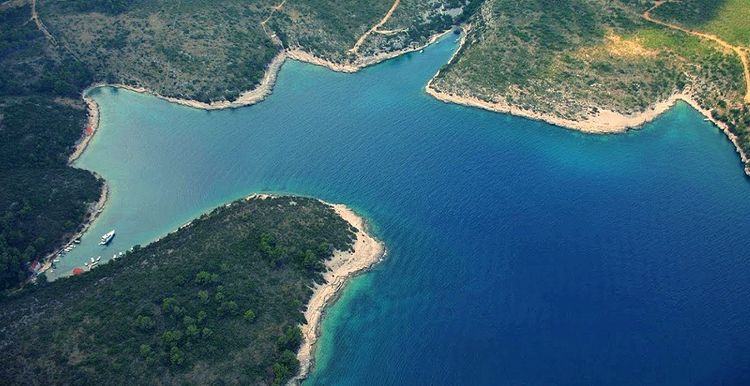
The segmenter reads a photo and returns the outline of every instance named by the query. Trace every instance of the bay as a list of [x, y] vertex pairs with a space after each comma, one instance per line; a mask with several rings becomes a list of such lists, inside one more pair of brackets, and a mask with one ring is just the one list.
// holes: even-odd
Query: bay
[[[233, 110], [203, 111], [169, 103], [151, 96], [104, 86], [90, 92], [101, 108], [101, 127], [76, 166], [98, 172], [109, 182], [112, 193], [105, 209], [79, 247], [59, 263], [55, 275], [66, 274], [95, 255], [107, 260], [113, 253], [153, 241], [212, 208], [255, 192], [294, 193], [347, 204], [365, 216], [389, 250], [386, 260], [370, 272], [354, 280], [326, 316], [317, 352], [318, 363], [306, 384], [517, 384], [532, 385], [615, 384], [750, 384], [750, 261], [746, 247], [750, 236], [750, 184], [728, 139], [683, 102], [643, 129], [617, 135], [588, 135], [525, 119], [442, 103], [424, 93], [424, 85], [457, 48], [452, 35], [420, 53], [409, 54], [349, 75], [294, 61], [285, 62], [271, 97], [256, 105]], [[108, 248], [97, 246], [99, 235], [116, 228], [118, 234]]]

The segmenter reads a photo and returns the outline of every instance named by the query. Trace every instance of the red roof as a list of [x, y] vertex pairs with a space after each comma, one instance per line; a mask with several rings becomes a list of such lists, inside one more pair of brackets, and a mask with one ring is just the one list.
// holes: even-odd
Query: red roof
[[95, 130], [91, 127], [86, 127], [85, 130], [86, 135], [91, 135], [94, 131]]
[[73, 269], [72, 274], [75, 275], [79, 275], [83, 274], [84, 270], [82, 268], [78, 267], [77, 267]]

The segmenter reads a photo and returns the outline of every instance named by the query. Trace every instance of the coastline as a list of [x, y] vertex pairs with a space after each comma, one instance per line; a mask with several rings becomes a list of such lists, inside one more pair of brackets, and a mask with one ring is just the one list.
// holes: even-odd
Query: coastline
[[[325, 265], [330, 269], [325, 274], [326, 283], [315, 287], [305, 315], [308, 324], [302, 326], [303, 343], [298, 353], [300, 372], [290, 383], [300, 383], [307, 376], [314, 365], [314, 349], [320, 335], [321, 323], [327, 307], [334, 302], [350, 279], [370, 267], [382, 258], [384, 252], [383, 245], [369, 235], [365, 230], [364, 220], [344, 205], [330, 205], [343, 218], [358, 229], [354, 252], [337, 252]], [[654, 119], [673, 106], [677, 100], [683, 100], [699, 111], [722, 129], [734, 144], [743, 161], [748, 163], [747, 156], [739, 146], [737, 139], [724, 124], [713, 119], [709, 111], [701, 108], [691, 95], [679, 93], [655, 105], [646, 112], [627, 116], [614, 112], [606, 113], [617, 114], [635, 122], [632, 126], [605, 114], [582, 121], [574, 121], [538, 114], [509, 105], [494, 104], [478, 99], [440, 92], [432, 87], [432, 81], [439, 72], [426, 85], [426, 92], [441, 101], [471, 106], [548, 122], [556, 125], [589, 133], [600, 134], [624, 132], [631, 128], [640, 126]], [[330, 62], [303, 51], [293, 50], [280, 52], [269, 65], [262, 82], [256, 88], [242, 93], [238, 100], [208, 103], [162, 96], [143, 88], [114, 84], [113, 86], [141, 93], [148, 93], [171, 102], [205, 110], [241, 107], [260, 102], [271, 93], [277, 74], [284, 62], [288, 58], [326, 67], [334, 71], [345, 72], [355, 72], [367, 66], [420, 49], [416, 47], [377, 55], [366, 58], [371, 62], [347, 65]], [[99, 118], [98, 104], [91, 98], [84, 94], [89, 111], [89, 126], [94, 130], [82, 139], [69, 159], [72, 164], [83, 152], [98, 128]], [[102, 195], [97, 203], [98, 210], [85, 222], [81, 234], [94, 222], [107, 200], [108, 186], [104, 183], [102, 189]], [[595, 124], [597, 120], [610, 124], [607, 128], [598, 130]], [[430, 39], [423, 47], [432, 43], [447, 32]], [[594, 129], [588, 130], [584, 127], [590, 124]], [[278, 59], [277, 68], [271, 68]], [[744, 169], [750, 176], [750, 167]], [[500, 110], [506, 105], [508, 110]], [[583, 124], [579, 129], [575, 124]], [[265, 195], [257, 195], [262, 199]], [[372, 249], [380, 249], [377, 253]], [[467, 35], [463, 32], [462, 39]]]
[[[102, 186], [99, 198], [87, 211], [88, 217], [81, 224], [81, 228], [75, 232], [63, 243], [62, 243], [51, 252], [43, 257], [41, 263], [40, 274], [51, 269], [55, 256], [59, 254], [65, 246], [71, 244], [73, 240], [81, 237], [87, 231], [100, 215], [109, 197], [109, 187], [105, 180], [96, 173], [92, 171], [91, 173], [102, 182]], [[75, 144], [74, 149], [68, 158], [68, 164], [71, 165], [78, 159], [85, 150], [96, 132], [99, 125], [100, 117], [98, 105], [94, 99], [90, 97], [84, 92], [82, 97], [87, 106], [87, 121], [83, 137]]]
[[387, 60], [395, 58], [408, 53], [418, 51], [423, 49], [452, 32], [454, 27], [445, 31], [437, 33], [431, 36], [425, 43], [413, 46], [403, 48], [398, 50], [381, 52], [372, 55], [360, 57], [352, 63], [336, 63], [319, 57], [300, 48], [289, 49], [285, 50], [287, 57], [294, 60], [324, 67], [337, 72], [352, 73], [359, 71], [369, 66], [377, 64]]
[[323, 276], [326, 283], [314, 286], [314, 292], [307, 305], [307, 309], [304, 314], [307, 324], [301, 326], [303, 341], [296, 358], [300, 361], [300, 369], [297, 375], [289, 381], [289, 385], [298, 385], [306, 378], [314, 365], [314, 352], [316, 344], [321, 332], [321, 322], [328, 306], [332, 304], [337, 298], [350, 279], [368, 269], [381, 260], [385, 253], [384, 244], [371, 236], [367, 231], [367, 226], [363, 218], [343, 204], [332, 204], [323, 202], [332, 207], [338, 215], [358, 230], [352, 252], [344, 251], [336, 251], [333, 257], [326, 263], [327, 271]]
[[[75, 146], [73, 151], [68, 159], [68, 164], [71, 164], [78, 159], [87, 147], [91, 139], [99, 128], [100, 116], [98, 105], [94, 99], [87, 95], [88, 94], [84, 91], [82, 97], [87, 106], [87, 115], [88, 115], [86, 127], [84, 129], [84, 135]], [[86, 131], [90, 129], [90, 133]]]
[[[451, 63], [463, 47], [471, 27], [467, 24], [434, 34], [423, 44], [394, 51], [384, 52], [362, 57], [350, 63], [337, 63], [319, 57], [300, 48], [284, 49], [275, 56], [269, 64], [260, 83], [254, 88], [243, 92], [235, 101], [216, 101], [208, 103], [195, 100], [164, 96], [145, 87], [122, 84], [97, 83], [88, 88], [82, 95], [89, 109], [88, 127], [92, 129], [92, 133], [84, 136], [69, 159], [70, 163], [74, 162], [83, 152], [98, 128], [99, 120], [98, 104], [87, 95], [88, 90], [98, 87], [110, 86], [155, 96], [166, 101], [198, 109], [215, 110], [248, 106], [262, 101], [272, 93], [279, 72], [285, 61], [290, 59], [324, 67], [336, 72], [353, 73], [367, 67], [405, 54], [423, 49], [458, 28], [462, 29], [459, 46], [447, 63]], [[425, 92], [440, 101], [493, 111], [545, 122], [561, 127], [591, 134], [616, 134], [639, 128], [655, 119], [674, 106], [678, 99], [686, 102], [721, 129], [732, 143], [740, 156], [745, 174], [750, 175], [750, 156], [740, 146], [738, 137], [730, 131], [727, 125], [713, 118], [709, 110], [702, 107], [688, 91], [676, 92], [666, 99], [653, 104], [643, 112], [626, 114], [604, 109], [584, 120], [572, 120], [524, 109], [505, 102], [491, 102], [467, 95], [462, 95], [441, 91], [434, 87], [433, 82], [443, 70], [438, 70], [425, 86]]]
[[[589, 116], [584, 120], [572, 120], [524, 109], [504, 102], [491, 102], [467, 95], [460, 95], [438, 90], [433, 85], [434, 80], [438, 77], [442, 70], [438, 70], [425, 87], [425, 93], [443, 102], [484, 109], [489, 111], [508, 114], [534, 120], [541, 121], [563, 128], [575, 130], [590, 134], [612, 134], [623, 133], [632, 129], [637, 129], [657, 118], [675, 105], [679, 99], [687, 103], [724, 132], [727, 137], [732, 143], [740, 157], [745, 174], [750, 177], [750, 156], [741, 148], [738, 137], [730, 131], [728, 126], [724, 123], [715, 119], [709, 110], [701, 106], [688, 90], [676, 92], [666, 99], [653, 104], [643, 112], [631, 114], [624, 114], [610, 110], [600, 110], [596, 116]], [[462, 34], [459, 46], [447, 63], [452, 62], [457, 54], [463, 48], [467, 33]], [[467, 26], [466, 31], [471, 28]]]
[[[332, 257], [325, 262], [326, 270], [323, 274], [324, 284], [314, 284], [313, 293], [306, 306], [305, 316], [306, 324], [300, 325], [303, 341], [297, 353], [297, 358], [300, 364], [300, 371], [287, 383], [291, 385], [299, 385], [308, 376], [314, 365], [314, 350], [321, 333], [321, 324], [327, 308], [337, 300], [343, 290], [351, 279], [369, 269], [374, 265], [382, 260], [386, 252], [384, 244], [372, 236], [367, 230], [368, 226], [365, 220], [344, 204], [333, 204], [320, 200], [324, 204], [331, 207], [338, 216], [357, 229], [356, 238], [352, 247], [353, 251], [335, 251]], [[99, 201], [89, 209], [91, 214], [81, 229], [72, 236], [71, 240], [81, 236], [95, 221], [106, 203], [109, 196], [109, 186], [104, 182]], [[256, 193], [245, 197], [247, 201], [257, 199], [262, 200], [279, 196], [273, 194]], [[156, 242], [173, 233], [191, 226], [194, 220], [190, 220], [172, 231], [148, 243]], [[46, 256], [44, 265], [40, 273], [51, 268], [53, 258], [59, 251], [59, 249]], [[223, 205], [231, 206], [232, 202]]]
[[[260, 102], [272, 93], [278, 73], [286, 60], [291, 59], [325, 67], [336, 72], [353, 73], [364, 68], [407, 53], [421, 50], [454, 31], [455, 27], [433, 35], [423, 44], [398, 50], [360, 57], [352, 63], [337, 63], [318, 57], [299, 48], [283, 50], [276, 55], [269, 64], [260, 83], [254, 88], [244, 92], [234, 101], [219, 101], [208, 103], [192, 100], [165, 96], [143, 87], [120, 84], [97, 83], [86, 89], [82, 95], [88, 110], [87, 130], [76, 145], [73, 152], [69, 157], [69, 164], [74, 163], [86, 149], [98, 129], [100, 118], [99, 107], [95, 100], [88, 95], [88, 91], [97, 87], [110, 86], [152, 95], [167, 101], [198, 109], [209, 110], [236, 108], [250, 105]], [[750, 177], [750, 156], [741, 149], [737, 136], [730, 131], [726, 124], [713, 118], [709, 110], [702, 108], [689, 92], [675, 93], [665, 100], [655, 103], [644, 112], [626, 115], [610, 110], [600, 110], [596, 116], [590, 116], [583, 120], [570, 120], [528, 110], [504, 102], [489, 102], [472, 96], [443, 92], [433, 86], [434, 81], [442, 71], [438, 70], [425, 86], [425, 92], [435, 98], [447, 103], [454, 103], [546, 122], [564, 128], [576, 130], [592, 134], [610, 134], [621, 133], [640, 127], [653, 120], [672, 107], [679, 100], [685, 101], [723, 131], [733, 144], [742, 161], [745, 173]], [[105, 181], [102, 191], [102, 196], [96, 206], [95, 212], [84, 224], [83, 231], [77, 232], [76, 238], [88, 228], [106, 203], [108, 188]], [[452, 62], [463, 47], [471, 27], [469, 24], [457, 28], [462, 28], [459, 46], [448, 61]]]
[[[88, 119], [81, 139], [75, 144], [74, 149], [68, 159], [68, 163], [72, 165], [85, 151], [93, 137], [97, 133], [100, 121], [100, 113], [98, 103], [87, 94], [92, 88], [112, 86], [139, 93], [149, 94], [166, 101], [198, 109], [209, 110], [214, 110], [243, 107], [257, 103], [263, 100], [272, 93], [279, 72], [287, 58], [315, 65], [322, 66], [337, 72], [353, 73], [367, 67], [405, 54], [423, 49], [453, 31], [452, 28], [433, 35], [423, 44], [389, 52], [382, 52], [374, 55], [366, 56], [350, 64], [341, 64], [326, 60], [299, 49], [285, 49], [278, 53], [269, 64], [260, 83], [254, 88], [243, 92], [235, 101], [219, 101], [208, 103], [192, 100], [165, 96], [144, 87], [121, 84], [96, 83], [83, 90], [82, 97], [87, 106]], [[73, 239], [81, 236], [90, 226], [102, 211], [109, 195], [109, 189], [104, 181], [100, 199], [92, 210], [92, 214], [83, 224], [82, 230], [75, 233]], [[61, 248], [57, 248], [45, 258], [45, 262], [41, 273], [51, 268], [52, 260]], [[190, 226], [190, 221], [181, 227]]]
[[[353, 251], [336, 251], [332, 257], [325, 263], [327, 271], [323, 274], [324, 283], [314, 285], [313, 293], [306, 306], [304, 316], [307, 323], [300, 326], [303, 341], [297, 353], [297, 358], [300, 364], [300, 368], [297, 374], [289, 380], [288, 385], [299, 385], [306, 379], [315, 364], [314, 350], [321, 333], [321, 326], [322, 320], [328, 307], [333, 304], [351, 279], [369, 269], [382, 260], [386, 253], [385, 245], [370, 234], [365, 220], [344, 204], [333, 204], [320, 200], [324, 204], [329, 206], [344, 220], [357, 229], [356, 238], [353, 247]], [[244, 201], [261, 200], [282, 196], [268, 193], [255, 193], [245, 197]], [[194, 220], [190, 220], [167, 234], [148, 243], [157, 242], [170, 234], [191, 226]], [[223, 205], [230, 208], [232, 202]]]
[[704, 108], [691, 96], [688, 94], [684, 97], [679, 98], [690, 105], [704, 116], [715, 125], [721, 129], [735, 147], [735, 151], [739, 154], [746, 175], [750, 178], [750, 156], [741, 148], [738, 136], [731, 132], [728, 126], [724, 123], [713, 118], [709, 109]]
[[98, 201], [91, 206], [87, 212], [89, 216], [82, 224], [81, 229], [76, 232], [64, 243], [59, 247], [45, 256], [40, 273], [45, 272], [52, 268], [52, 264], [55, 256], [67, 245], [77, 238], [82, 237], [85, 232], [90, 228], [102, 212], [110, 193], [108, 184], [98, 175], [94, 173], [95, 176], [102, 181], [102, 189]]
[[[242, 92], [237, 99], [230, 101], [226, 100], [207, 103], [195, 100], [165, 96], [141, 86], [136, 86], [119, 83], [96, 83], [88, 87], [84, 92], [84, 100], [90, 99], [87, 95], [89, 90], [99, 87], [115, 87], [139, 93], [151, 95], [169, 102], [204, 110], [216, 110], [236, 108], [252, 105], [262, 101], [272, 93], [279, 71], [286, 60], [290, 59], [324, 67], [337, 72], [352, 73], [359, 71], [366, 67], [412, 52], [423, 49], [454, 30], [450, 29], [433, 35], [423, 44], [394, 51], [383, 52], [359, 58], [355, 61], [350, 63], [337, 63], [319, 57], [300, 48], [285, 49], [278, 53], [267, 66], [263, 78], [257, 86], [252, 89]], [[98, 124], [98, 109], [93, 108], [96, 112]], [[92, 110], [91, 104], [88, 109]]]
[[609, 110], [601, 110], [597, 115], [581, 121], [571, 120], [523, 109], [506, 103], [485, 101], [474, 97], [458, 95], [444, 92], [434, 89], [431, 80], [425, 88], [426, 93], [443, 102], [456, 104], [488, 110], [493, 112], [504, 113], [544, 122], [567, 129], [577, 130], [589, 134], [612, 134], [623, 133], [633, 129], [637, 129], [654, 120], [671, 108], [680, 100], [687, 103], [724, 132], [727, 137], [732, 143], [742, 162], [745, 173], [750, 177], [750, 159], [741, 147], [737, 136], [731, 132], [726, 124], [713, 118], [709, 110], [702, 107], [690, 93], [682, 92], [673, 94], [665, 100], [655, 103], [645, 111], [640, 113], [627, 115]]
[[258, 85], [252, 89], [242, 92], [236, 100], [230, 101], [217, 101], [208, 103], [195, 100], [186, 99], [164, 96], [156, 92], [140, 86], [135, 86], [117, 83], [113, 84], [102, 83], [98, 83], [91, 86], [87, 90], [99, 87], [111, 86], [139, 93], [148, 94], [167, 101], [178, 104], [198, 109], [209, 110], [214, 110], [236, 108], [251, 105], [261, 101], [271, 94], [279, 71], [287, 57], [286, 51], [282, 51], [272, 59], [265, 71], [264, 76]]

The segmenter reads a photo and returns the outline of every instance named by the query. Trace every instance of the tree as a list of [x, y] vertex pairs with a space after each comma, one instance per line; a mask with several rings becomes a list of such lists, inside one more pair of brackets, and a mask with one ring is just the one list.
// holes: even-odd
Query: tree
[[273, 364], [274, 380], [273, 385], [280, 385], [284, 379], [288, 377], [291, 371], [287, 367], [280, 363], [277, 362]]
[[296, 373], [299, 368], [299, 362], [294, 352], [288, 350], [284, 350], [281, 355], [280, 359], [280, 363], [284, 364], [287, 368]]
[[214, 283], [218, 281], [218, 274], [212, 274], [206, 271], [201, 271], [196, 274], [196, 275], [194, 280], [196, 284], [201, 285], [209, 284]]
[[184, 363], [184, 355], [180, 349], [177, 346], [173, 346], [170, 351], [170, 361], [173, 366], [178, 366]]
[[312, 250], [308, 249], [304, 254], [303, 261], [303, 265], [306, 269], [310, 269], [311, 270], [316, 269], [320, 262], [318, 257]]
[[228, 301], [226, 302], [222, 302], [218, 310], [222, 315], [236, 315], [238, 312], [238, 306], [236, 302], [234, 301]]
[[181, 331], [177, 330], [170, 330], [166, 332], [162, 335], [162, 339], [166, 345], [171, 346], [176, 346], [179, 341], [181, 340], [183, 335]]
[[191, 337], [194, 337], [199, 335], [200, 334], [200, 330], [194, 325], [188, 325], [186, 329], [187, 335]]
[[277, 339], [277, 343], [280, 348], [285, 349], [293, 350], [297, 350], [302, 340], [302, 335], [300, 329], [296, 326], [288, 326], [283, 334]]
[[162, 309], [164, 312], [168, 312], [173, 311], [174, 307], [178, 307], [176, 299], [172, 297], [168, 297], [163, 299], [162, 304]]
[[136, 319], [134, 323], [134, 325], [137, 329], [146, 332], [144, 331], [149, 331], [153, 329], [155, 325], [155, 322], [149, 316], [143, 315], [139, 315]]
[[243, 318], [248, 322], [252, 322], [255, 320], [256, 316], [253, 310], [249, 309], [244, 313]]

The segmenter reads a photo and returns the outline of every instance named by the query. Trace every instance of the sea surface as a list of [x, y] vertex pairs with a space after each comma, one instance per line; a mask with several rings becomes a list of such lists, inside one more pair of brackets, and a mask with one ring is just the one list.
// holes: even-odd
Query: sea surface
[[[284, 64], [272, 96], [257, 105], [234, 110], [204, 111], [173, 104], [153, 97], [109, 87], [90, 91], [101, 107], [101, 127], [76, 166], [99, 172], [111, 186], [110, 202], [79, 248], [63, 259], [54, 275], [66, 274], [95, 255], [107, 261], [113, 253], [155, 240], [209, 209], [255, 192], [284, 192], [313, 196], [350, 206], [369, 219], [374, 233], [388, 245], [387, 259], [372, 271], [354, 280], [328, 313], [317, 353], [318, 363], [307, 385], [459, 384], [464, 385], [750, 385], [750, 183], [731, 144], [719, 130], [682, 102], [644, 129], [617, 135], [588, 135], [521, 118], [443, 103], [425, 94], [424, 86], [457, 47], [452, 35], [420, 53], [414, 53], [347, 75], [292, 60]], [[111, 229], [118, 233], [107, 248], [96, 245], [100, 235]]]

